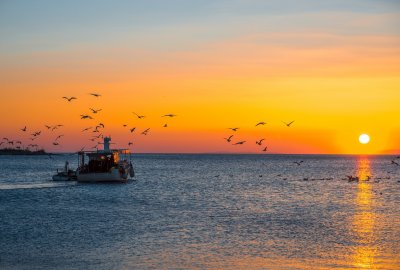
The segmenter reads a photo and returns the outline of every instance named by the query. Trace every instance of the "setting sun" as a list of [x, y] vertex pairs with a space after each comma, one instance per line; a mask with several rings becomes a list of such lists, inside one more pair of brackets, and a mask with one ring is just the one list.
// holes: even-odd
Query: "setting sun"
[[365, 144], [369, 143], [370, 139], [369, 135], [365, 134], [361, 134], [359, 137], [359, 141], [361, 144]]

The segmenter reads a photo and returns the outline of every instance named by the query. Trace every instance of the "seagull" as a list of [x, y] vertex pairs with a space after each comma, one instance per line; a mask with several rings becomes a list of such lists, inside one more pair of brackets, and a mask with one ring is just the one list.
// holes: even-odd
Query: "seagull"
[[267, 146], [261, 151], [266, 152], [267, 150]]
[[133, 133], [135, 131], [136, 127], [134, 127], [130, 129], [130, 132]]
[[97, 127], [101, 127], [104, 128], [105, 127], [103, 123], [99, 123], [96, 127], [97, 129]]
[[232, 138], [234, 135], [229, 136], [228, 138], [224, 138], [228, 143], [231, 142]]
[[132, 142], [128, 142], [128, 146], [133, 145], [133, 143]]
[[298, 165], [298, 166], [302, 165], [300, 164], [303, 163], [303, 161], [298, 161], [300, 162], [294, 161], [296, 162], [292, 162]]
[[93, 119], [91, 116], [87, 115], [80, 115], [81, 117], [81, 119]]
[[22, 144], [22, 142], [20, 141], [15, 141], [16, 144]]
[[96, 109], [88, 108], [95, 114], [103, 109]]
[[5, 140], [9, 141], [9, 139], [5, 137], [3, 137], [3, 140]]
[[168, 114], [161, 116], [164, 117], [171, 117], [171, 118], [176, 116], [178, 115], [172, 114]]
[[28, 129], [27, 128], [26, 125], [25, 127], [20, 130], [24, 132]]
[[266, 139], [263, 139], [265, 138], [261, 139], [258, 141], [256, 141], [256, 144], [261, 146], [263, 141]]
[[60, 135], [56, 137], [55, 141], [56, 141], [65, 135]]
[[240, 141], [233, 144], [234, 145], [241, 145], [245, 143], [247, 141]]
[[97, 93], [89, 93], [89, 95], [91, 95], [95, 97], [100, 97], [101, 95]]
[[47, 125], [44, 126], [48, 129], [53, 128], [51, 126]]
[[13, 145], [14, 145], [14, 141], [8, 141], [8, 144]]
[[142, 115], [139, 115], [134, 112], [132, 113], [134, 114], [140, 119], [144, 118], [146, 116]]
[[148, 131], [149, 133], [150, 128], [148, 128], [141, 133], [143, 135], [147, 135]]
[[89, 127], [84, 129], [83, 128], [82, 132], [87, 131], [93, 128], [91, 127]]
[[393, 164], [399, 166], [400, 166], [400, 164], [393, 160], [392, 159], [391, 164]]
[[54, 143], [52, 144], [56, 146], [60, 144], [57, 142], [52, 142]]
[[168, 127], [167, 123], [163, 125], [164, 128]]
[[66, 101], [70, 102], [75, 99], [78, 99], [75, 97], [64, 97], [66, 96], [62, 97], [62, 98], [68, 100]]
[[255, 125], [255, 126], [264, 125], [267, 123], [265, 122], [260, 122]]
[[234, 127], [236, 128], [227, 128], [230, 129], [235, 132], [240, 128]]
[[127, 127], [127, 124], [123, 124], [123, 127]]
[[283, 121], [282, 122], [288, 127], [290, 127], [292, 123], [293, 124], [295, 121], [294, 120], [292, 121], [288, 123], [287, 123]]

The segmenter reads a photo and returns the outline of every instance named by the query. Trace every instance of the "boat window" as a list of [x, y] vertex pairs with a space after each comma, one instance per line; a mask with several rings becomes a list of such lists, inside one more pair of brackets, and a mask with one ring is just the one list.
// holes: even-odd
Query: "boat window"
[[117, 163], [119, 162], [119, 156], [118, 152], [114, 152], [113, 154], [114, 162]]

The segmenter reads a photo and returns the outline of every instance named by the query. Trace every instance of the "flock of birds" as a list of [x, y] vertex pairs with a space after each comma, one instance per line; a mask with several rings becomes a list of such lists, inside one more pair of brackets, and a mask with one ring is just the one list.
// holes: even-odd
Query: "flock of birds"
[[[94, 134], [88, 139], [93, 142], [97, 142], [98, 143], [89, 149], [98, 149], [98, 145], [102, 143], [100, 141], [103, 137], [103, 130], [106, 126], [101, 122], [96, 125], [85, 128], [80, 132], [90, 133]], [[89, 107], [90, 113], [80, 114], [80, 120], [95, 120], [95, 116], [104, 110], [101, 108]], [[16, 146], [16, 150], [25, 148], [20, 140], [9, 140], [8, 138], [4, 138], [0, 143], [0, 145]], [[122, 128], [127, 128], [130, 133], [138, 133], [145, 136], [149, 134], [151, 129], [148, 127], [140, 131], [137, 131], [137, 127], [128, 126], [128, 124], [122, 124]], [[234, 142], [233, 141], [235, 134], [231, 134], [226, 138], [224, 138], [225, 141], [234, 145], [242, 145], [246, 143], [246, 140], [242, 140]], [[55, 125], [44, 125], [48, 131], [53, 132], [65, 126], [61, 124], [57, 124]], [[266, 138], [261, 138], [255, 142], [258, 146], [262, 147], [262, 151], [265, 152], [268, 150], [268, 146], [264, 145]], [[29, 139], [33, 142], [42, 135], [42, 130], [37, 131], [33, 131]], [[61, 146], [61, 141], [65, 134], [60, 134], [55, 137], [52, 143], [55, 146]], [[61, 97], [69, 103], [74, 102], [79, 99], [74, 96], [65, 96]], [[38, 150], [39, 145], [35, 143], [31, 143], [26, 146], [29, 150], [33, 149]], [[132, 113], [134, 117], [141, 120], [147, 117], [132, 111]], [[162, 115], [163, 118], [173, 118], [178, 115], [170, 113]], [[100, 98], [103, 96], [98, 93], [88, 93], [95, 98]], [[285, 122], [281, 122], [288, 128], [296, 121]], [[268, 123], [261, 121], [255, 124], [255, 127], [263, 126]], [[240, 129], [237, 127], [227, 128], [235, 133]], [[19, 130], [28, 134], [28, 128], [25, 126]], [[162, 127], [167, 128], [169, 123], [165, 121]], [[128, 143], [128, 147], [132, 146], [134, 142], [130, 141]], [[80, 151], [85, 150], [85, 147], [81, 147]]]
[[[234, 145], [242, 145], [246, 143], [248, 141], [243, 140], [239, 141], [232, 143], [232, 142], [232, 140], [234, 136], [234, 134], [231, 134], [231, 135], [223, 139], [228, 143], [231, 143]], [[261, 138], [261, 139], [255, 141], [256, 145], [261, 146], [262, 146], [262, 150], [261, 151], [265, 152], [268, 150], [268, 146], [264, 146], [263, 143], [266, 139], [265, 138]], [[294, 121], [286, 122], [282, 121], [283, 124], [287, 127], [291, 127], [291, 125], [296, 121], [292, 120]], [[263, 121], [256, 123], [255, 127], [262, 126], [266, 125], [267, 123]], [[241, 128], [237, 127], [229, 128], [228, 129], [234, 132], [236, 132]]]
[[[94, 134], [88, 139], [93, 142], [97, 142], [98, 143], [89, 149], [98, 149], [98, 146], [103, 142], [99, 141], [103, 138], [103, 130], [106, 126], [101, 122], [96, 125], [84, 128], [81, 132]], [[21, 149], [32, 150], [38, 151], [39, 145], [35, 143], [35, 144], [32, 143], [24, 147], [21, 140], [11, 140], [8, 138], [4, 137], [0, 144], [5, 146], [12, 147], [19, 150]], [[80, 120], [95, 120], [95, 115], [99, 114], [103, 109], [90, 107], [90, 114], [80, 114]], [[29, 138], [32, 142], [39, 138], [43, 133], [40, 129], [39, 131], [32, 131]], [[44, 125], [48, 132], [53, 132], [65, 125], [59, 124], [54, 125]], [[52, 143], [55, 146], [61, 146], [61, 140], [64, 134], [58, 134], [54, 139]], [[128, 128], [130, 134], [138, 131], [137, 130], [137, 127], [129, 127], [128, 124], [122, 124], [122, 128]], [[79, 99], [74, 96], [63, 96], [62, 99], [64, 99], [69, 103]], [[145, 118], [147, 116], [138, 114], [136, 112], [132, 112], [134, 117], [140, 120]], [[148, 135], [150, 132], [150, 128], [146, 128], [143, 130], [138, 132], [140, 135]], [[172, 118], [178, 115], [170, 113], [160, 116], [166, 118]], [[96, 98], [100, 98], [102, 95], [98, 93], [90, 93], [88, 94]], [[29, 133], [27, 126], [25, 126], [19, 130], [24, 133]], [[168, 121], [164, 121], [162, 127], [167, 128], [168, 126]], [[128, 141], [128, 147], [132, 146], [134, 142]], [[86, 147], [84, 146], [78, 151], [84, 151]]]

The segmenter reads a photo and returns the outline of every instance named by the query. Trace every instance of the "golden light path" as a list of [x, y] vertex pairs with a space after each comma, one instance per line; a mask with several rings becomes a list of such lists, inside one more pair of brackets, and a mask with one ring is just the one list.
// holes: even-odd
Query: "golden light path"
[[374, 203], [372, 191], [372, 186], [368, 179], [371, 175], [370, 160], [366, 157], [360, 157], [357, 165], [358, 169], [357, 173], [359, 178], [358, 188], [356, 200], [356, 212], [353, 219], [352, 229], [354, 233], [355, 237], [357, 237], [358, 241], [353, 257], [353, 266], [359, 269], [376, 269], [375, 258], [377, 257], [378, 247], [374, 245], [375, 222], [376, 218], [373, 208]]

